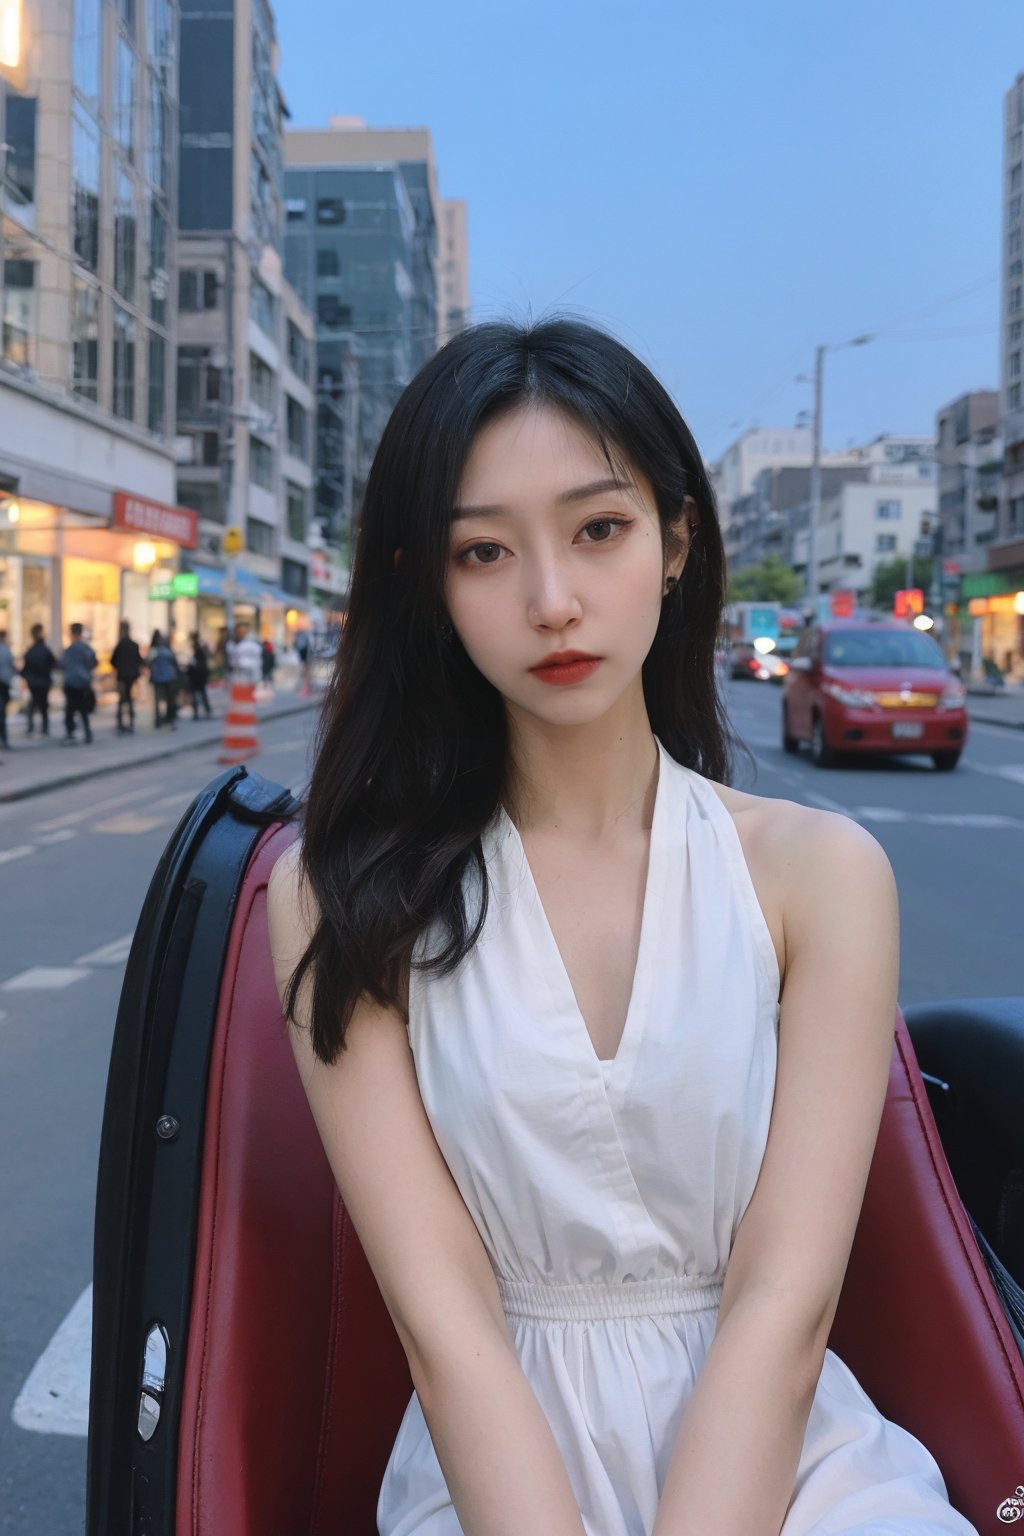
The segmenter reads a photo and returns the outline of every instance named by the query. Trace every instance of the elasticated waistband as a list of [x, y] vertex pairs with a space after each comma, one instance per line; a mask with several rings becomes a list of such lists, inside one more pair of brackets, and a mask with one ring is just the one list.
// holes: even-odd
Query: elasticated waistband
[[540, 1321], [582, 1322], [626, 1318], [643, 1318], [695, 1313], [718, 1308], [723, 1292], [723, 1283], [700, 1277], [670, 1276], [632, 1282], [596, 1283], [535, 1282], [497, 1276], [500, 1299], [507, 1317]]

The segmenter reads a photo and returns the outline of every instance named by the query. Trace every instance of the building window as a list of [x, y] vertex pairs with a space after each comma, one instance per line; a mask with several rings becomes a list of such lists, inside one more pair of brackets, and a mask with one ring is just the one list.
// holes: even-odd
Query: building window
[[285, 200], [286, 221], [290, 223], [301, 222], [305, 220], [307, 205], [306, 198], [292, 197]]
[[1022, 321], [1018, 321], [1012, 322], [1009, 328], [1009, 340], [1012, 345], [1020, 341], [1022, 336]]
[[209, 521], [221, 523], [225, 521], [222, 511], [220, 486], [215, 482], [194, 482], [178, 481], [176, 495], [179, 504], [195, 511], [203, 518]]
[[196, 346], [179, 346], [177, 358], [177, 400], [179, 421], [207, 413], [209, 407], [218, 403], [221, 397], [221, 370], [212, 365], [212, 349]]
[[1010, 313], [1015, 313], [1021, 309], [1022, 297], [1022, 289], [1021, 285], [1017, 285], [1009, 291], [1009, 309]]
[[255, 353], [250, 353], [250, 399], [263, 413], [273, 414], [275, 406], [274, 389], [275, 381], [273, 371]]
[[136, 328], [135, 322], [120, 305], [115, 304], [113, 330], [113, 414], [128, 420], [133, 420], [135, 412], [135, 374]]
[[114, 210], [114, 285], [117, 293], [131, 303], [135, 300], [137, 225], [134, 200], [134, 183], [122, 168], [117, 174]]
[[881, 553], [885, 553], [895, 551], [897, 547], [897, 539], [895, 535], [891, 534], [877, 534], [875, 544], [876, 552]]
[[75, 111], [72, 124], [73, 247], [76, 260], [83, 266], [94, 272], [98, 271], [99, 241], [99, 140], [97, 130]]
[[95, 114], [97, 109], [99, 92], [100, 45], [102, 0], [74, 0], [73, 39], [73, 81], [75, 87]]
[[287, 326], [287, 344], [289, 367], [304, 382], [309, 382], [309, 371], [310, 349], [307, 339], [295, 324], [289, 319]]
[[317, 277], [328, 278], [340, 276], [340, 263], [338, 251], [332, 247], [317, 247]]
[[316, 221], [318, 225], [340, 225], [346, 221], [346, 206], [343, 199], [336, 197], [323, 197], [316, 200]]
[[2, 354], [5, 361], [26, 369], [35, 367], [36, 311], [37, 294], [36, 279], [36, 263], [19, 258], [5, 260], [3, 266]]
[[307, 451], [307, 422], [306, 413], [299, 403], [289, 395], [286, 399], [286, 418], [288, 450], [295, 457], [305, 459]]
[[1021, 355], [1018, 350], [1010, 355], [1009, 360], [1009, 373], [1010, 377], [1016, 377], [1020, 376], [1021, 370]]
[[134, 159], [134, 125], [136, 61], [132, 48], [124, 37], [118, 36], [116, 44], [114, 67], [114, 83], [112, 129], [115, 138], [130, 161]]
[[300, 598], [305, 598], [308, 594], [308, 569], [303, 563], [286, 558], [282, 558], [281, 584], [283, 589], [287, 594]]
[[342, 304], [337, 296], [332, 294], [320, 294], [317, 299], [317, 319], [320, 326], [327, 330], [342, 330], [351, 328], [352, 320], [352, 308]]
[[216, 309], [218, 296], [218, 280], [216, 271], [184, 268], [179, 270], [179, 309], [186, 312], [196, 312]]
[[72, 346], [72, 390], [77, 394], [94, 402], [98, 400], [98, 291], [82, 277], [74, 276], [73, 281], [71, 326]]
[[169, 0], [150, 0], [148, 11], [148, 40], [150, 56], [158, 65], [165, 84], [170, 84], [170, 67], [173, 63], [175, 41]]
[[1011, 191], [1016, 191], [1020, 189], [1022, 176], [1022, 167], [1019, 162], [1011, 167], [1009, 179], [1009, 186]]
[[875, 512], [876, 520], [899, 520], [901, 516], [901, 502], [897, 500], [876, 503]]
[[169, 282], [167, 249], [168, 235], [168, 225], [167, 214], [163, 206], [153, 198], [149, 211], [149, 262], [148, 275], [151, 319], [161, 325], [166, 325]]
[[251, 483], [269, 490], [273, 488], [274, 459], [273, 452], [269, 445], [251, 434], [249, 441], [249, 476]]
[[1021, 387], [1019, 383], [1010, 386], [1007, 393], [1007, 404], [1009, 410], [1019, 410], [1021, 401]]
[[150, 331], [148, 343], [148, 383], [147, 424], [149, 431], [162, 436], [166, 430], [166, 344], [164, 338]]
[[286, 482], [287, 531], [291, 540], [301, 543], [305, 542], [307, 531], [307, 494], [305, 490], [291, 482]]
[[149, 123], [146, 146], [147, 174], [151, 183], [166, 195], [169, 184], [169, 107], [159, 79], [155, 72], [149, 71]]
[[272, 557], [275, 553], [275, 529], [271, 526], [251, 517], [246, 518], [246, 547], [249, 552]]
[[0, 169], [4, 172], [0, 190], [6, 195], [7, 211], [21, 222], [33, 222], [35, 201], [36, 123], [36, 99], [8, 91], [6, 102], [6, 117], [5, 122], [6, 156], [0, 150]]
[[271, 292], [255, 275], [252, 280], [250, 292], [250, 316], [267, 336], [276, 341], [277, 318], [276, 300]]

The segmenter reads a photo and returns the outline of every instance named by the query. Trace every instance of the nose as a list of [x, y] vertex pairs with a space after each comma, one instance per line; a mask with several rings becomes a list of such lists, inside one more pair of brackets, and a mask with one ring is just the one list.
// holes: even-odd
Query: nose
[[575, 589], [572, 574], [565, 564], [556, 558], [539, 557], [528, 576], [529, 594], [527, 609], [529, 622], [536, 627], [560, 631], [578, 621], [582, 614], [582, 607]]

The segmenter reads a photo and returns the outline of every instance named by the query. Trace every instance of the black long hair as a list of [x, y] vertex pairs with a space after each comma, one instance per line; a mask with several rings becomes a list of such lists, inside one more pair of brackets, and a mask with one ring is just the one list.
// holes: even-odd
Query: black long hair
[[[543, 403], [569, 416], [610, 454], [643, 473], [654, 492], [665, 549], [688, 496], [697, 505], [688, 557], [678, 583], [662, 604], [659, 626], [641, 673], [650, 726], [673, 758], [711, 778], [726, 781], [730, 769], [729, 732], [716, 688], [714, 655], [724, 602], [725, 562], [714, 494], [693, 437], [665, 389], [642, 362], [615, 338], [573, 318], [555, 318], [533, 325], [487, 323], [468, 328], [440, 349], [405, 388], [385, 428], [369, 474], [356, 543], [347, 616], [317, 733], [315, 760], [305, 807], [300, 870], [315, 900], [319, 921], [285, 995], [289, 1017], [305, 977], [311, 985], [311, 1043], [326, 1064], [339, 1056], [355, 1004], [363, 994], [405, 1016], [413, 945], [428, 924], [440, 918], [444, 945], [415, 963], [444, 975], [454, 970], [479, 938], [488, 906], [481, 834], [501, 803], [506, 786], [507, 732], [502, 696], [471, 662], [457, 635], [443, 632], [450, 524], [462, 470], [475, 436], [484, 424], [511, 408]], [[482, 901], [474, 918], [467, 911], [463, 879], [472, 865], [481, 877]]]

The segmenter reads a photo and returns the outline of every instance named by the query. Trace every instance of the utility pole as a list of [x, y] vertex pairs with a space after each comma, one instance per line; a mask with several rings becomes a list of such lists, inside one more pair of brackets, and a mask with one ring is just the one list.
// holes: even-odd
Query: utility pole
[[810, 517], [808, 535], [807, 584], [807, 597], [812, 608], [816, 610], [818, 589], [817, 533], [821, 511], [821, 461], [822, 409], [824, 345], [817, 345], [815, 359], [813, 429], [813, 453], [811, 475], [811, 488]]

